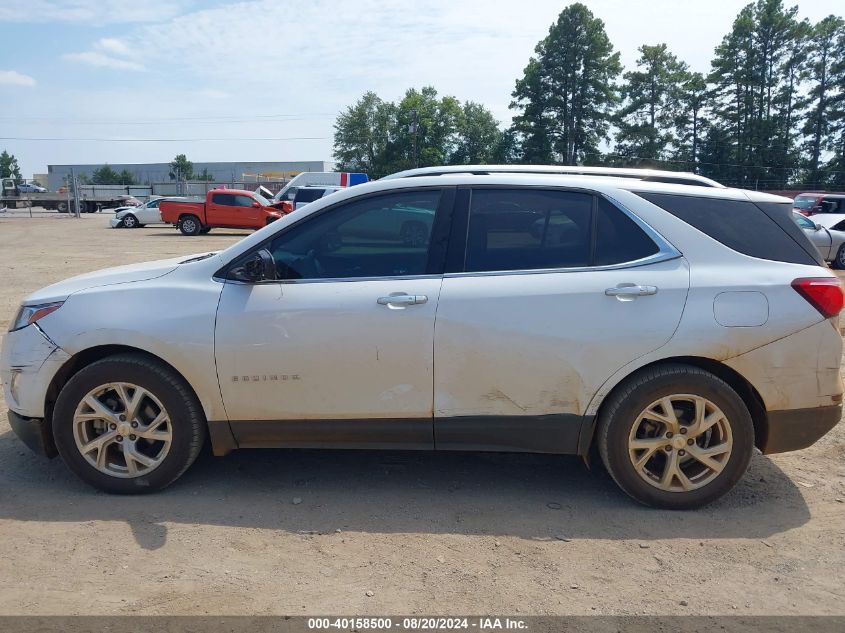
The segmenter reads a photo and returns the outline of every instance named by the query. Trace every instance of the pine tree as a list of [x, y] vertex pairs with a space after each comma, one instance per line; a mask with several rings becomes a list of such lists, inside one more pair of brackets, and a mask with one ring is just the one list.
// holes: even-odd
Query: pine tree
[[638, 49], [641, 55], [637, 61], [637, 70], [627, 72], [623, 75], [624, 81], [621, 92], [624, 102], [616, 117], [618, 132], [616, 139], [616, 153], [629, 159], [658, 161], [666, 158], [669, 148], [676, 143], [675, 130], [684, 89], [691, 76], [686, 64], [669, 52], [665, 43], [653, 46], [643, 45]]
[[522, 160], [526, 162], [560, 162], [574, 165], [598, 154], [600, 142], [608, 139], [611, 111], [618, 100], [615, 82], [621, 70], [618, 52], [614, 52], [602, 21], [594, 16], [584, 4], [576, 3], [565, 8], [550, 29], [548, 36], [539, 42], [522, 78], [515, 84], [512, 107], [520, 112], [514, 119], [514, 129], [519, 135], [523, 144]]

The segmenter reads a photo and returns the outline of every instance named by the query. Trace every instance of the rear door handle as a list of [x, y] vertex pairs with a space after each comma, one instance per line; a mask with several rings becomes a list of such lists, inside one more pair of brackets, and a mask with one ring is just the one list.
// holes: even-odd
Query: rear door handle
[[630, 284], [626, 283], [624, 284], [620, 284], [615, 287], [605, 289], [605, 295], [620, 298], [633, 298], [643, 296], [648, 296], [657, 294], [658, 290], [657, 286]]
[[403, 293], [399, 293], [377, 298], [377, 303], [380, 305], [397, 305], [402, 306], [423, 304], [428, 301], [428, 297], [425, 295], [410, 295]]

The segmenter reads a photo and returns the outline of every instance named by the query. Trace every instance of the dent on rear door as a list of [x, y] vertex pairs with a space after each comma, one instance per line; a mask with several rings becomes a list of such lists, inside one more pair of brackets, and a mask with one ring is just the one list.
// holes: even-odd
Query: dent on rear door
[[[646, 266], [616, 270], [480, 276], [460, 275], [444, 278], [435, 329], [435, 417], [445, 418], [467, 416], [503, 416], [582, 415], [602, 384], [624, 365], [668, 343], [680, 322], [689, 289], [689, 266], [681, 257]], [[606, 290], [622, 284], [637, 284], [657, 287], [657, 294], [626, 300], [604, 294]]]

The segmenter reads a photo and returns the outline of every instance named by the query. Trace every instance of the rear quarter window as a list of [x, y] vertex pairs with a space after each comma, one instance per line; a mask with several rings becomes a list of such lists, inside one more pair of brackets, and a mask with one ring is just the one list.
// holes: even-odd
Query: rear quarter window
[[755, 203], [748, 201], [645, 192], [637, 192], [640, 197], [658, 206], [733, 250], [757, 258], [796, 264], [815, 265], [824, 265], [818, 252], [791, 218], [791, 205], [776, 203]]

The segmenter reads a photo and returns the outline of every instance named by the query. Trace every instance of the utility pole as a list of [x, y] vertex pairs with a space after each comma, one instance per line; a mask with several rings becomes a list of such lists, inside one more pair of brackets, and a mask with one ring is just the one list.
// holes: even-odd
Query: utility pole
[[75, 217], [80, 219], [81, 215], [81, 204], [78, 187], [78, 182], [74, 172], [74, 168], [71, 168], [71, 182], [70, 186], [72, 190]]
[[413, 119], [412, 123], [409, 126], [409, 132], [413, 134], [413, 144], [414, 164], [414, 168], [419, 167], [419, 163], [417, 143], [417, 138], [419, 126], [418, 121], [418, 111], [415, 107], [411, 112]]

